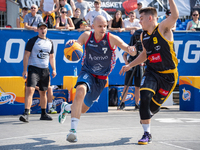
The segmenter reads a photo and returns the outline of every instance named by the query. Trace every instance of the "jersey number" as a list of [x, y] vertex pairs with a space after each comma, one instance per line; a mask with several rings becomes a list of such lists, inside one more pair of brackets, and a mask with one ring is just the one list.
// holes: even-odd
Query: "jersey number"
[[154, 37], [153, 40], [154, 44], [157, 44], [158, 42], [157, 37]]

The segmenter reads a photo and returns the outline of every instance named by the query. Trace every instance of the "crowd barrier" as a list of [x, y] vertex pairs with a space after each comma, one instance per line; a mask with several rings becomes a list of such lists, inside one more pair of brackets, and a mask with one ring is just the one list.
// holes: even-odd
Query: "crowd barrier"
[[[21, 76], [23, 69], [23, 58], [25, 46], [28, 40], [29, 39], [38, 34], [39, 33], [29, 30], [5, 29], [1, 28], [0, 31], [0, 38], [1, 36], [0, 45], [0, 76]], [[179, 76], [194, 76], [200, 74], [200, 69], [195, 69], [200, 67], [199, 58], [200, 60], [200, 36], [199, 32], [174, 32], [174, 40], [175, 52], [176, 52], [179, 64], [178, 66]], [[73, 31], [48, 30], [47, 37], [53, 41], [54, 45], [54, 50], [56, 61], [57, 72], [57, 76], [51, 80], [52, 85], [62, 85], [63, 81], [63, 76], [72, 76], [74, 72], [73, 66], [77, 66], [78, 74], [81, 69], [81, 60], [75, 62], [71, 62], [67, 60], [64, 56], [63, 52], [65, 44], [68, 40], [73, 39], [78, 39], [82, 32]], [[124, 76], [120, 76], [119, 72], [122, 66], [124, 65], [123, 54], [124, 51], [117, 47], [116, 54], [116, 66], [112, 72], [109, 76], [109, 85], [124, 85]], [[122, 33], [114, 32], [110, 32], [120, 37], [127, 43], [129, 43], [131, 37], [130, 32], [120, 32]]]

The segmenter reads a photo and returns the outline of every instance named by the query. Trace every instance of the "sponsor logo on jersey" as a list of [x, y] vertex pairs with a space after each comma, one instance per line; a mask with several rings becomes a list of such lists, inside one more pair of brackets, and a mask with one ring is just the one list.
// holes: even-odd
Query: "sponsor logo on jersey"
[[96, 72], [100, 72], [98, 71], [102, 70], [103, 66], [99, 63], [97, 64], [95, 64], [92, 68], [93, 71]]
[[103, 44], [106, 45], [107, 41], [106, 40], [102, 40]]
[[86, 73], [83, 77], [83, 79], [87, 79], [89, 75], [87, 74]]
[[107, 54], [106, 56], [93, 56], [90, 54], [89, 53], [89, 58], [91, 61], [95, 60], [93, 61], [97, 61], [101, 60], [99, 61], [105, 60], [109, 59], [108, 58]]
[[91, 40], [89, 41], [92, 43], [95, 41]]
[[161, 47], [160, 45], [156, 46], [153, 48], [157, 51], [158, 51], [162, 48]]
[[37, 58], [41, 59], [45, 59], [49, 54], [50, 53], [45, 52], [42, 50], [41, 49], [37, 55]]
[[170, 91], [163, 90], [165, 89], [160, 88], [158, 92], [162, 95], [165, 96], [167, 96], [169, 92]]
[[98, 45], [93, 45], [95, 44], [88, 43], [88, 46], [94, 47], [98, 47]]
[[181, 90], [183, 90], [182, 99], [185, 101], [190, 101], [191, 97], [191, 93], [188, 89], [187, 91], [184, 87], [184, 89]]
[[4, 92], [0, 90], [0, 105], [7, 104], [7, 103], [10, 104], [14, 104], [15, 98], [16, 100], [16, 95], [14, 93], [10, 92]]
[[155, 63], [162, 62], [162, 59], [160, 53], [155, 53], [157, 54], [153, 54], [149, 56], [148, 55], [148, 59], [150, 63]]

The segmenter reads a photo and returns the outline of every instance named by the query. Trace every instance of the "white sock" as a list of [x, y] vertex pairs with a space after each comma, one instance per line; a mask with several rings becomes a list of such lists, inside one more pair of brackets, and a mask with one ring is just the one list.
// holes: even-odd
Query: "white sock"
[[78, 125], [79, 119], [77, 118], [71, 118], [71, 129], [75, 129], [76, 132], [76, 130]]
[[67, 104], [69, 105], [65, 106], [65, 110], [67, 111], [71, 111], [71, 105], [73, 104]]
[[150, 124], [142, 124], [142, 126], [144, 130], [144, 132], [146, 132], [150, 133]]
[[52, 103], [48, 103], [48, 107], [49, 109], [52, 108]]

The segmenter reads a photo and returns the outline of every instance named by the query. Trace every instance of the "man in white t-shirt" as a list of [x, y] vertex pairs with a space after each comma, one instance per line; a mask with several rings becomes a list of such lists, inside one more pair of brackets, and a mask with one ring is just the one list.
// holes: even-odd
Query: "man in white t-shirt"
[[87, 2], [83, 0], [77, 0], [77, 2], [75, 4], [76, 8], [79, 8], [81, 10], [81, 14], [79, 18], [83, 19], [86, 15], [91, 9], [88, 3], [89, 2]]
[[124, 24], [125, 28], [126, 31], [130, 31], [131, 34], [134, 34], [135, 30], [141, 29], [142, 28], [141, 24], [140, 24], [138, 19], [136, 19], [136, 13], [134, 11], [130, 11], [129, 14], [129, 18], [124, 20]]
[[138, 2], [137, 5], [137, 9], [134, 10], [134, 11], [136, 14], [136, 18], [139, 19], [140, 19], [140, 16], [139, 11], [142, 7], [142, 2]]
[[101, 1], [99, 0], [95, 0], [94, 2], [95, 10], [91, 11], [90, 10], [84, 18], [87, 22], [89, 21], [88, 25], [89, 24], [92, 28], [93, 21], [96, 16], [101, 15], [105, 17], [107, 21], [110, 21], [112, 18], [108, 13], [100, 8], [101, 6]]

